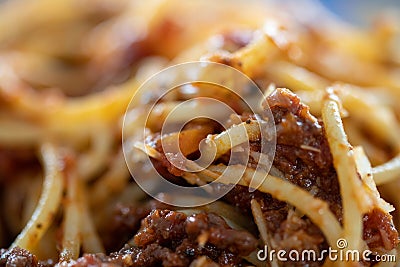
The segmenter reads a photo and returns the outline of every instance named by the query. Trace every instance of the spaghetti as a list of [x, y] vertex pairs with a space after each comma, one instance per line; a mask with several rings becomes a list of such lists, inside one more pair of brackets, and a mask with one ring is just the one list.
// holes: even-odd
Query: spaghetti
[[[257, 1], [161, 1], [82, 1], [17, 0], [4, 2], [0, 7], [0, 244], [0, 266], [198, 266], [323, 266], [384, 266], [385, 262], [374, 262], [382, 255], [398, 256], [400, 207], [400, 108], [399, 52], [396, 43], [399, 37], [398, 23], [382, 18], [370, 29], [358, 29], [339, 20], [313, 1], [307, 1], [303, 12], [289, 4], [262, 3]], [[129, 104], [132, 96], [149, 76], [168, 66], [194, 60], [211, 61], [238, 69], [249, 77], [263, 90], [264, 99], [257, 99], [260, 108], [252, 113], [233, 92], [195, 82], [178, 87], [170, 94], [160, 97], [161, 89], [139, 95], [140, 100]], [[170, 183], [194, 187], [208, 185], [216, 192], [229, 186], [233, 189], [215, 203], [188, 209], [170, 206], [146, 195], [130, 175], [125, 160], [142, 171], [145, 178], [148, 173], [143, 158], [150, 158], [153, 167]], [[256, 254], [265, 245], [275, 250], [315, 251], [322, 258], [286, 262], [276, 258], [266, 264]], [[345, 252], [371, 250], [371, 258], [352, 261], [333, 261], [320, 253], [329, 248], [338, 249], [338, 240], [346, 240]], [[261, 148], [264, 143], [261, 124], [274, 119], [276, 130], [275, 158], [268, 157]], [[162, 128], [169, 115], [180, 105], [183, 111], [172, 119], [174, 123], [187, 122], [180, 131], [163, 135]], [[184, 158], [174, 157], [162, 146], [163, 142], [172, 146], [176, 140]], [[228, 114], [212, 102], [202, 101], [202, 97], [221, 101], [238, 114]], [[204, 110], [223, 118], [218, 123], [210, 119], [193, 119]], [[182, 202], [196, 202], [195, 198], [164, 194], [157, 199], [178, 199]], [[204, 169], [197, 160], [200, 154], [211, 161]], [[144, 114], [154, 98], [158, 98], [152, 114]], [[157, 184], [149, 177], [146, 185], [157, 189]], [[273, 116], [268, 118], [262, 116], [265, 109], [270, 109]], [[242, 93], [252, 96], [251, 89], [241, 87]], [[209, 147], [199, 150], [202, 139]], [[228, 161], [231, 155], [236, 155], [234, 162]]]

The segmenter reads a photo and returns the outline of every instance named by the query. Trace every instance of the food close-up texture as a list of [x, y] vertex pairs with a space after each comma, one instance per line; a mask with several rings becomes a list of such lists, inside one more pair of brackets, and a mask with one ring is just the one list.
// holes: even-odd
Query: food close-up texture
[[[0, 267], [131, 267], [360, 266], [396, 266], [399, 257], [400, 199], [400, 19], [397, 12], [376, 12], [368, 25], [356, 25], [338, 17], [317, 1], [161, 0], [9, 0], [0, 2]], [[219, 197], [210, 201], [179, 191], [168, 191], [157, 182], [161, 179], [180, 188], [195, 188]], [[166, 122], [181, 126], [167, 131]], [[193, 77], [191, 82], [179, 83], [182, 77]], [[343, 257], [332, 257], [332, 249]]]

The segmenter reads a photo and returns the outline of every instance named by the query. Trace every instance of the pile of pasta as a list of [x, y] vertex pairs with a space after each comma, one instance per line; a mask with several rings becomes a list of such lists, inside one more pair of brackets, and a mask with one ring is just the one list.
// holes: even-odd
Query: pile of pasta
[[[349, 241], [348, 249], [362, 250], [362, 215], [374, 205], [392, 213], [395, 225], [400, 228], [400, 122], [400, 72], [399, 27], [395, 17], [382, 16], [368, 29], [360, 29], [339, 20], [313, 1], [308, 2], [300, 9], [288, 4], [276, 4], [253, 1], [185, 1], [173, 0], [129, 1], [29, 0], [25, 1], [6, 1], [0, 7], [0, 247], [21, 247], [33, 252], [40, 259], [53, 259], [60, 262], [74, 260], [84, 253], [105, 252], [101, 234], [107, 227], [114, 205], [119, 202], [135, 204], [147, 196], [133, 180], [126, 165], [122, 148], [122, 131], [124, 115], [134, 93], [149, 76], [168, 66], [188, 61], [203, 60], [227, 64], [241, 71], [255, 81], [268, 94], [272, 84], [291, 89], [309, 106], [312, 114], [322, 119], [340, 183], [344, 217], [342, 226], [328, 209], [327, 204], [289, 182], [264, 174], [248, 169], [238, 183], [247, 186], [246, 174], [260, 180], [259, 190], [291, 204], [306, 214], [322, 231], [333, 248], [340, 237]], [[234, 32], [247, 41], [240, 47], [228, 47], [225, 36]], [[140, 111], [140, 103], [131, 103], [130, 115]], [[149, 117], [149, 124], [156, 123], [157, 117]], [[133, 125], [132, 134], [143, 129]], [[224, 171], [213, 167], [214, 175]], [[260, 218], [255, 218], [256, 223], [262, 230]], [[257, 215], [257, 202], [252, 213]], [[209, 177], [202, 182], [211, 182]]]

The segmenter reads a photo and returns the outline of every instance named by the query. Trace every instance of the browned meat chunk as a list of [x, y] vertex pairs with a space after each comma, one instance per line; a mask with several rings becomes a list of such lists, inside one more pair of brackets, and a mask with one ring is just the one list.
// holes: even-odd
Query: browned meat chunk
[[12, 267], [16, 266], [20, 267], [24, 266], [25, 267], [34, 267], [38, 266], [38, 261], [36, 257], [26, 250], [17, 247], [10, 250], [3, 250], [5, 249], [0, 250], [0, 267]]
[[168, 210], [156, 209], [151, 212], [142, 222], [141, 230], [135, 235], [134, 242], [138, 247], [126, 248], [117, 253], [114, 253], [109, 256], [101, 255], [86, 255], [75, 262], [72, 266], [80, 267], [87, 266], [121, 266], [148, 267], [155, 266], [180, 267], [189, 266], [192, 261], [203, 255], [214, 261], [222, 266], [242, 266], [243, 261], [241, 256], [246, 256], [256, 249], [258, 244], [257, 240], [249, 232], [242, 230], [235, 230], [228, 226], [224, 219], [217, 215], [212, 213], [201, 213], [188, 216], [185, 213]]
[[3, 249], [0, 250], [0, 267], [41, 267], [54, 266], [54, 262], [50, 260], [48, 261], [38, 261], [38, 259], [28, 251], [24, 249], [17, 247], [16, 247], [9, 250]]
[[[301, 103], [299, 98], [287, 89], [276, 89], [266, 100], [264, 105], [268, 105], [272, 112], [276, 126], [277, 136], [276, 151], [273, 166], [281, 172], [286, 179], [310, 192], [315, 196], [327, 201], [332, 211], [341, 222], [342, 218], [342, 207], [340, 189], [328, 142], [325, 136], [323, 124], [310, 114], [308, 107]], [[260, 204], [269, 232], [273, 234], [272, 238], [277, 247], [274, 249], [282, 249], [286, 250], [295, 249], [299, 251], [306, 249], [312, 249], [317, 252], [328, 247], [323, 235], [318, 228], [307, 218], [294, 212], [287, 204], [273, 199], [271, 195], [258, 192], [250, 193], [246, 187], [237, 186], [224, 197], [225, 201], [237, 207], [245, 213], [250, 213], [250, 201], [255, 198]], [[393, 225], [390, 216], [379, 209], [375, 209], [364, 216], [364, 237], [371, 248], [377, 251], [393, 249], [398, 243], [398, 234]], [[259, 152], [260, 142], [251, 142], [251, 149]], [[242, 119], [250, 118], [254, 115], [245, 114]], [[315, 262], [307, 264], [319, 265]], [[252, 167], [254, 163], [250, 162], [249, 166]], [[297, 263], [303, 265], [308, 263]]]
[[222, 265], [235, 266], [241, 263], [241, 256], [246, 256], [257, 247], [257, 240], [249, 233], [245, 231], [235, 230], [231, 229], [221, 217], [212, 213], [201, 213], [187, 216], [183, 213], [166, 210], [154, 210], [142, 223], [142, 228], [135, 237], [135, 243], [141, 248], [146, 248], [150, 244], [157, 244], [170, 249], [185, 258], [193, 259], [198, 256], [205, 255]]
[[[288, 180], [298, 185], [311, 192], [316, 196], [328, 202], [331, 209], [340, 221], [342, 219], [340, 190], [336, 172], [333, 166], [332, 156], [331, 156], [328, 143], [325, 137], [323, 125], [314, 118], [309, 112], [309, 108], [300, 102], [299, 98], [288, 90], [284, 89], [278, 89], [272, 95], [268, 97], [266, 102], [269, 106], [274, 116], [277, 132], [277, 148], [273, 165], [283, 172]], [[375, 240], [368, 243], [370, 248], [379, 250], [382, 249], [390, 250], [397, 246], [398, 242], [398, 234], [389, 216], [379, 209], [375, 209], [364, 216], [364, 240]]]
[[159, 209], [171, 209], [172, 207], [162, 203], [155, 200], [152, 200], [147, 202], [142, 205], [131, 205], [119, 203], [116, 205], [112, 219], [109, 227], [104, 235], [106, 250], [110, 252], [115, 252], [115, 248], [122, 248], [125, 243], [134, 236], [135, 233], [139, 230], [141, 222], [152, 210]]

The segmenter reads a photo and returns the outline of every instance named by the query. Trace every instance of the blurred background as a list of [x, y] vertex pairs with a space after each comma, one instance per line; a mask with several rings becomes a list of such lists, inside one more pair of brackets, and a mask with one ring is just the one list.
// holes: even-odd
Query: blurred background
[[320, 0], [321, 3], [328, 8], [328, 9], [348, 22], [358, 25], [363, 26], [370, 25], [377, 14], [382, 13], [390, 13], [399, 12], [395, 10], [400, 7], [400, 1], [396, 0], [382, 0], [378, 1], [374, 0], [349, 0], [351, 1], [343, 0]]

